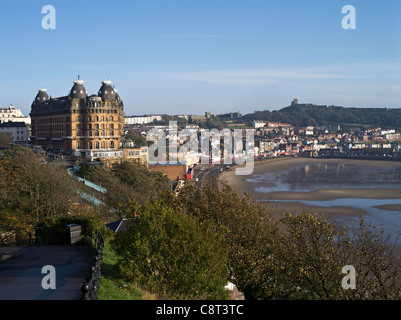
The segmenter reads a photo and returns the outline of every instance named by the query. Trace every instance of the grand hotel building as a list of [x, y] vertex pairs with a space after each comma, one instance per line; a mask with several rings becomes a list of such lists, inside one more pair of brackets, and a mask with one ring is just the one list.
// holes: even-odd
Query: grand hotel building
[[76, 80], [67, 96], [55, 98], [49, 97], [46, 89], [40, 89], [31, 106], [31, 144], [42, 146], [48, 150], [52, 150], [87, 159], [104, 158], [109, 159], [122, 157], [124, 152], [120, 149], [121, 143], [121, 137], [124, 132], [124, 105], [115, 88], [111, 85], [111, 81], [103, 81], [97, 95], [88, 95], [82, 80]]

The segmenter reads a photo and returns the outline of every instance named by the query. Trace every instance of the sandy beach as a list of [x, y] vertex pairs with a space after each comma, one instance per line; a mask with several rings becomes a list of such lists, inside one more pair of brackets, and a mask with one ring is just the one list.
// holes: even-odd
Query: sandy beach
[[[246, 181], [251, 176], [241, 176], [235, 174], [235, 166], [229, 170], [221, 173], [219, 177], [219, 182], [229, 184], [236, 191], [240, 194], [246, 193], [256, 200], [258, 200], [272, 213], [277, 216], [284, 212], [289, 212], [295, 214], [305, 212], [323, 214], [329, 218], [337, 218], [341, 216], [347, 217], [358, 217], [365, 214], [363, 210], [352, 207], [337, 206], [323, 207], [307, 205], [295, 201], [323, 201], [332, 199], [347, 198], [388, 199], [401, 199], [401, 188], [395, 189], [335, 189], [328, 189], [316, 190], [309, 192], [293, 192], [283, 191], [263, 193], [255, 190], [255, 186], [271, 186], [271, 183], [257, 184]], [[294, 157], [270, 159], [263, 161], [255, 161], [253, 175], [261, 174], [267, 172], [277, 172], [290, 169], [296, 166], [315, 163], [337, 163], [349, 164], [379, 168], [395, 168], [401, 166], [401, 162], [393, 161], [359, 160], [345, 159], [325, 159]], [[381, 209], [401, 211], [401, 205], [382, 205]], [[291, 202], [286, 202], [285, 200], [291, 200]]]

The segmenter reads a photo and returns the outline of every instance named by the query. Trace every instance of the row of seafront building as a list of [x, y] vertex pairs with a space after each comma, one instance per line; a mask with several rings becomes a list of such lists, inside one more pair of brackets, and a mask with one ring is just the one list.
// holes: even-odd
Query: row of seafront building
[[[149, 164], [148, 146], [137, 146], [123, 138], [130, 129], [145, 137], [148, 131], [164, 121], [162, 115], [125, 116], [124, 105], [117, 91], [110, 81], [103, 81], [97, 94], [87, 95], [83, 80], [76, 80], [67, 96], [53, 98], [47, 94], [47, 89], [40, 89], [32, 104], [30, 117], [24, 117], [21, 111], [12, 106], [0, 109], [0, 131], [9, 132], [13, 138], [13, 143], [30, 144], [51, 151], [65, 154], [92, 161], [99, 161], [107, 165], [115, 161], [126, 159]], [[401, 134], [394, 129], [385, 129], [378, 128], [366, 129], [354, 128], [346, 132], [339, 127], [316, 127], [294, 128], [291, 124], [266, 121], [253, 121], [254, 145], [247, 149], [247, 153], [243, 153], [238, 157], [274, 157], [286, 155], [317, 156], [360, 156], [374, 155], [392, 158], [400, 158], [401, 146]], [[200, 124], [214, 117], [207, 111], [204, 116], [181, 115], [176, 117], [186, 119], [187, 126], [179, 129], [191, 129], [200, 135], [205, 128]], [[204, 158], [210, 158], [211, 154], [202, 154], [200, 149], [199, 152], [188, 152], [183, 159], [188, 167], [198, 163]], [[216, 162], [220, 163], [219, 159], [225, 159], [223, 144], [221, 144], [221, 152]], [[174, 141], [178, 149], [186, 142], [185, 140]], [[231, 113], [229, 119], [240, 118], [240, 113]], [[174, 137], [168, 137], [170, 143]], [[211, 159], [211, 164], [216, 160]]]
[[276, 123], [266, 122], [264, 123], [258, 122], [255, 128], [255, 145], [259, 147], [260, 155], [274, 156], [282, 156], [297, 155], [311, 157], [327, 157], [368, 158], [376, 158], [392, 160], [401, 160], [401, 134], [394, 129], [383, 129], [379, 127], [367, 129], [358, 127], [352, 128], [347, 131], [343, 130], [338, 126], [326, 126], [316, 127], [310, 126], [303, 128], [295, 128], [290, 125], [286, 124], [281, 125]]

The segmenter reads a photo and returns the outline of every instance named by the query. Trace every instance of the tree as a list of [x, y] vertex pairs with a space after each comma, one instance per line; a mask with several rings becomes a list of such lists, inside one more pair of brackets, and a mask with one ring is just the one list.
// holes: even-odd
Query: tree
[[[275, 296], [288, 299], [316, 299], [320, 300], [365, 299], [399, 299], [401, 295], [401, 285], [400, 260], [394, 247], [383, 235], [383, 229], [378, 234], [374, 227], [361, 219], [359, 229], [352, 233], [346, 229], [328, 221], [325, 217], [314, 214], [303, 213], [299, 215], [285, 214], [280, 221], [280, 236], [278, 250], [272, 255], [273, 267], [271, 271], [273, 276], [272, 281], [277, 289]], [[356, 272], [356, 288], [347, 290], [342, 287], [342, 280], [345, 276], [342, 272], [342, 268], [349, 265], [354, 267]]]
[[12, 140], [10, 134], [5, 132], [0, 132], [0, 148], [5, 148], [9, 146], [11, 144]]
[[84, 170], [86, 178], [95, 183], [100, 184], [107, 189], [106, 198], [106, 202], [109, 207], [118, 210], [122, 206], [128, 204], [129, 200], [135, 199], [139, 203], [144, 205], [150, 200], [156, 198], [160, 192], [171, 189], [169, 179], [165, 177], [160, 173], [151, 171], [143, 165], [126, 161], [119, 163], [114, 163], [112, 167], [108, 168], [95, 166], [83, 166], [80, 170]]
[[207, 182], [200, 190], [188, 184], [182, 189], [177, 197], [168, 194], [164, 195], [167, 203], [174, 208], [184, 210], [188, 214], [193, 215], [202, 221], [212, 221], [227, 229], [225, 244], [229, 251], [228, 259], [232, 280], [245, 295], [247, 299], [267, 298], [267, 291], [266, 286], [271, 286], [267, 280], [271, 272], [270, 267], [272, 254], [276, 250], [278, 234], [278, 224], [264, 208], [246, 195], [240, 196], [229, 186], [224, 184], [219, 187]]
[[[297, 215], [285, 214], [280, 218], [273, 219], [270, 213], [246, 195], [239, 196], [227, 185], [216, 186], [204, 185], [201, 190], [191, 186], [185, 186], [177, 197], [166, 195], [167, 203], [174, 208], [178, 208], [205, 221], [212, 220], [227, 229], [226, 245], [229, 250], [229, 263], [233, 281], [245, 295], [246, 299], [319, 299], [401, 299], [401, 264], [394, 244], [384, 237], [384, 229], [377, 233], [375, 227], [361, 220], [359, 229], [352, 231], [328, 221], [326, 217], [315, 214], [305, 213]], [[357, 288], [353, 290], [345, 290], [342, 286], [343, 273], [342, 268], [348, 265], [354, 266], [357, 274]]]
[[137, 147], [139, 147], [149, 145], [153, 143], [151, 142], [146, 140], [146, 137], [142, 136], [136, 132], [134, 131], [129, 131], [125, 136], [126, 139], [130, 139], [134, 142], [134, 146]]
[[352, 236], [352, 249], [349, 253], [348, 260], [356, 269], [357, 275], [357, 289], [350, 292], [350, 298], [355, 299], [362, 299], [399, 300], [401, 297], [401, 264], [397, 242], [398, 237], [395, 241], [390, 241], [389, 236], [385, 236], [383, 227], [378, 230], [372, 223], [367, 223], [361, 218], [359, 229]]
[[79, 185], [73, 181], [65, 170], [60, 167], [47, 164], [43, 162], [30, 150], [24, 147], [17, 145], [12, 145], [5, 153], [0, 162], [0, 172], [6, 172], [8, 177], [12, 179], [12, 182], [3, 180], [3, 184], [7, 185], [8, 189], [5, 190], [0, 194], [5, 202], [4, 209], [17, 209], [32, 216], [37, 223], [46, 218], [68, 214], [71, 205], [80, 201], [76, 191], [79, 189]]
[[112, 246], [121, 257], [119, 265], [122, 273], [126, 278], [137, 282], [148, 290], [159, 294], [170, 299], [227, 299], [227, 293], [224, 287], [229, 279], [229, 272], [227, 264], [227, 250], [223, 244], [225, 230], [210, 221], [201, 221], [193, 215], [189, 215], [180, 210], [174, 209], [161, 201], [157, 200], [148, 204], [146, 208], [133, 203], [124, 215], [130, 217], [130, 225], [126, 232], [117, 234]]
[[350, 264], [347, 260], [351, 247], [351, 243], [344, 230], [330, 223], [324, 218], [316, 215], [303, 213], [298, 215], [285, 214], [280, 221], [280, 235], [278, 248], [272, 256], [272, 284], [274, 296], [289, 299], [339, 299], [344, 298], [346, 293], [341, 286], [342, 275], [341, 271], [343, 266]]

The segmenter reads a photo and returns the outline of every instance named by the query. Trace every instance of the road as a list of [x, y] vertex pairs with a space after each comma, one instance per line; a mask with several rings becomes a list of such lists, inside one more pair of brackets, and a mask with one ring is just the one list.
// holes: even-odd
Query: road
[[[198, 186], [200, 186], [205, 183], [217, 184], [217, 179], [220, 174], [229, 165], [219, 164], [212, 165], [210, 164], [200, 164], [196, 166], [195, 166], [193, 179]], [[196, 179], [198, 179], [197, 183]]]

